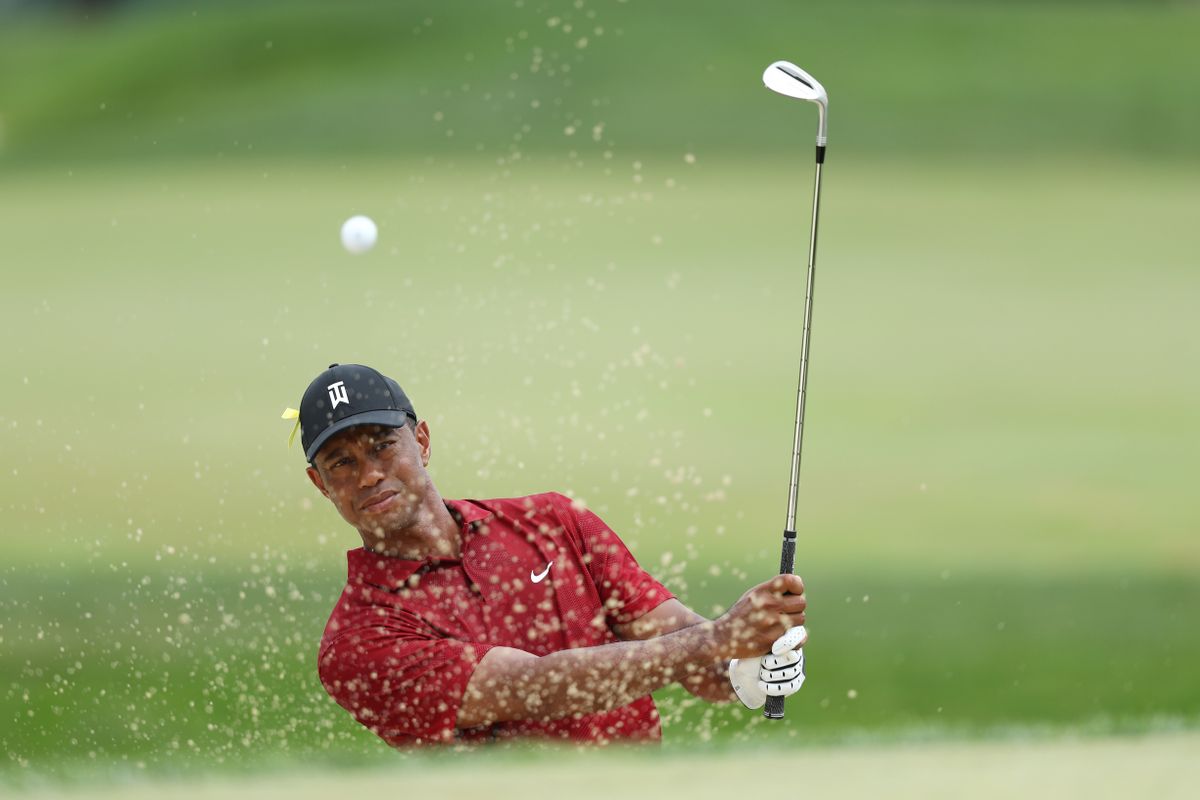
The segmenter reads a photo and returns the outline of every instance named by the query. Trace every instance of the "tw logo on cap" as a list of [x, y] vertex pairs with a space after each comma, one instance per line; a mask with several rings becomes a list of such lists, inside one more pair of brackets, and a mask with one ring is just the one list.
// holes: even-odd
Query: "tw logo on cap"
[[343, 381], [339, 381], [332, 384], [327, 387], [329, 397], [332, 404], [331, 409], [335, 408], [340, 404], [350, 405], [347, 394], [346, 388]]

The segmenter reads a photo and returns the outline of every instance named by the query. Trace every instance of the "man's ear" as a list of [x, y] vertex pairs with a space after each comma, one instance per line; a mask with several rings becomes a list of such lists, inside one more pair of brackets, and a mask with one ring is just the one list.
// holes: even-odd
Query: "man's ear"
[[420, 447], [423, 466], [428, 466], [430, 460], [431, 450], [431, 439], [429, 426], [425, 420], [421, 420], [413, 428], [415, 439]]
[[327, 498], [329, 497], [329, 493], [325, 486], [321, 477], [317, 469], [313, 466], [309, 466], [306, 471], [311, 481], [318, 490]]

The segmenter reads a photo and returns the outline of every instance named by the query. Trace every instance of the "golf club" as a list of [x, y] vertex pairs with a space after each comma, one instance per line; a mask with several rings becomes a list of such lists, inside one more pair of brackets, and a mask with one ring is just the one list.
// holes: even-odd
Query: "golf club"
[[[816, 139], [815, 185], [812, 208], [802, 342], [794, 435], [793, 453], [785, 530], [783, 535], [780, 573], [785, 574], [793, 573], [796, 541], [796, 526], [795, 522], [803, 432], [811, 323], [822, 163], [824, 163], [827, 139], [827, 93], [820, 83], [805, 71], [788, 61], [775, 61], [764, 71], [763, 80], [767, 88], [785, 96], [818, 104], [818, 131]], [[769, 719], [780, 719], [784, 717], [785, 698], [780, 696], [768, 696], [763, 715]]]

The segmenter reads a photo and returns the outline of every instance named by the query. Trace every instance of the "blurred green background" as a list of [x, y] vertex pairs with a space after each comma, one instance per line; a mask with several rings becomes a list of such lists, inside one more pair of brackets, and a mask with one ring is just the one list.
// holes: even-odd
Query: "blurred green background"
[[[0, 781], [11, 785], [140, 772], [165, 774], [391, 761], [396, 756], [328, 699], [315, 678], [315, 649], [357, 537], [309, 485], [280, 413], [330, 361], [370, 363], [399, 379], [434, 430], [434, 476], [446, 496], [489, 497], [557, 489], [585, 499], [695, 609], [715, 615], [776, 568], [790, 457], [816, 113], [761, 88], [761, 69], [783, 57], [810, 69], [832, 96], [797, 559], [810, 594], [809, 680], [782, 724], [660, 692], [668, 748], [1156, 731], [1197, 727], [1200, 587], [1197, 297], [1200, 199], [1200, 10], [1194, 3], [1000, 2], [384, 2], [0, 3], [0, 314], [5, 531], [0, 552]], [[378, 221], [380, 245], [360, 258], [340, 249], [338, 225], [355, 212]]]

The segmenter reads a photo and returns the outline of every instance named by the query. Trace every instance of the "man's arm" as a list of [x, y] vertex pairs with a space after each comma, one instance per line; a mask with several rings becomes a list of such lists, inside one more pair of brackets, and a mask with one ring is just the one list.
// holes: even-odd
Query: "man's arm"
[[710, 625], [697, 626], [648, 641], [633, 641], [560, 651], [540, 657], [515, 648], [495, 647], [479, 662], [468, 684], [458, 716], [458, 727], [464, 728], [504, 721], [528, 719], [551, 719], [602, 712], [621, 707], [640, 697], [686, 677], [692, 671], [721, 657]]
[[[555, 652], [541, 657], [511, 647], [493, 647], [476, 667], [467, 686], [456, 720], [460, 729], [499, 722], [528, 719], [546, 720], [606, 711], [625, 705], [641, 696], [705, 670], [728, 659], [765, 653], [774, 641], [800, 618], [806, 606], [801, 579], [792, 575], [777, 577], [746, 592], [730, 610], [716, 621], [703, 621], [651, 638]], [[642, 630], [652, 630], [649, 619]]]
[[[612, 626], [614, 633], [623, 640], [647, 640], [710, 621], [676, 599], [669, 599], [632, 622]], [[728, 676], [728, 659], [722, 659], [716, 663], [694, 670], [678, 682], [695, 697], [714, 703], [733, 702], [737, 699]]]

